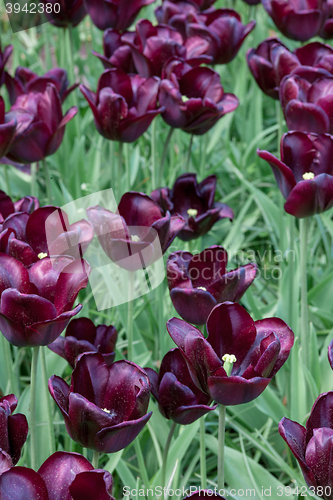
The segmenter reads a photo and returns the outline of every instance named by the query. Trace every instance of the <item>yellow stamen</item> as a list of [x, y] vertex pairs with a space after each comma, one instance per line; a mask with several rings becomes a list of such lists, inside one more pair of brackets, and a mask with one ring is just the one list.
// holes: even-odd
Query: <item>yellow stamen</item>
[[111, 411], [105, 408], [101, 410], [103, 410], [103, 411], [109, 414], [111, 413]]
[[135, 235], [131, 235], [131, 240], [135, 242], [141, 241], [140, 240], [139, 236]]
[[189, 99], [187, 96], [183, 95], [182, 96], [182, 100], [185, 104]]
[[233, 365], [236, 361], [236, 357], [232, 354], [225, 354], [222, 358], [223, 363], [224, 361], [223, 367], [226, 372], [228, 376], [230, 376], [232, 369]]
[[204, 287], [198, 287], [196, 288], [204, 291], [206, 291], [208, 290]]
[[190, 217], [196, 217], [197, 213], [198, 215], [198, 210], [194, 209], [189, 209], [188, 208], [187, 213]]
[[303, 177], [304, 180], [310, 180], [314, 178], [315, 177], [314, 173], [310, 172], [306, 172], [308, 173], [304, 173], [302, 177]]
[[43, 252], [42, 252], [38, 254], [38, 258], [41, 259], [45, 258], [45, 256], [46, 258], [48, 254]]

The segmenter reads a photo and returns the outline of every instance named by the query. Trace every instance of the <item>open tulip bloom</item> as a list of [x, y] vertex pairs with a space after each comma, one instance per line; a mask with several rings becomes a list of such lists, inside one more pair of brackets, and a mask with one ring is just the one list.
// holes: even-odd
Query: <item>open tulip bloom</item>
[[330, 209], [333, 205], [333, 136], [326, 134], [319, 135], [300, 132], [289, 132], [282, 137], [281, 144], [281, 161], [268, 152], [258, 150], [258, 155], [269, 163], [271, 167], [280, 190], [286, 200], [284, 207], [287, 213], [299, 218], [303, 218], [318, 214]]
[[[284, 321], [278, 318], [269, 318], [257, 321], [253, 321], [249, 314], [237, 303], [225, 302], [214, 307], [207, 321], [207, 340], [198, 329], [182, 320], [174, 318], [168, 321], [167, 328], [171, 337], [179, 348], [185, 359], [193, 381], [198, 388], [210, 396], [213, 400], [222, 405], [236, 405], [249, 402], [258, 397], [268, 385], [271, 379], [286, 361], [294, 341], [294, 334]], [[229, 376], [228, 374], [230, 363], [234, 363]], [[226, 363], [228, 367], [226, 372]]]
[[[279, 424], [279, 433], [285, 441], [297, 460], [299, 464], [306, 482], [310, 489], [326, 500], [333, 500], [333, 481], [332, 472], [333, 461], [332, 457], [333, 437], [333, 392], [331, 391], [320, 395], [315, 402], [305, 427], [294, 421], [284, 417]], [[322, 494], [318, 493], [319, 487], [323, 487]]]
[[10, 117], [5, 114], [5, 106], [3, 98], [0, 95], [0, 159], [5, 156], [8, 152], [12, 143], [13, 143], [15, 137], [17, 126], [17, 121], [15, 117]]
[[[22, 448], [27, 438], [28, 430], [28, 423], [25, 415], [19, 413], [12, 415], [18, 404], [17, 398], [12, 394], [0, 398], [0, 449], [8, 455], [9, 464], [16, 465], [20, 458]], [[1, 473], [1, 464], [0, 466], [0, 475]]]
[[76, 367], [72, 373], [71, 386], [58, 376], [51, 377], [49, 381], [49, 390], [60, 410], [64, 419], [67, 431], [71, 438], [83, 446], [100, 452], [111, 453], [121, 450], [130, 444], [138, 435], [150, 418], [152, 413], [146, 413], [150, 396], [149, 380], [147, 374], [138, 366], [128, 361], [119, 361], [107, 366], [101, 353], [88, 353], [81, 356], [77, 362]]
[[199, 254], [193, 255], [189, 252], [178, 251], [169, 255], [167, 263], [167, 277], [171, 300], [178, 314], [186, 321], [198, 325], [204, 325], [210, 313], [216, 304], [228, 301], [233, 302], [238, 302], [255, 278], [257, 270], [256, 264], [248, 264], [237, 269], [227, 272], [228, 255], [225, 249], [219, 246], [213, 246], [204, 250]]
[[11, 55], [13, 50], [13, 46], [12, 45], [6, 46], [2, 52], [1, 42], [0, 40], [0, 87], [2, 86], [5, 80], [5, 67]]
[[186, 173], [177, 178], [172, 189], [166, 188], [160, 188], [153, 191], [150, 196], [161, 208], [166, 213], [179, 214], [185, 219], [185, 224], [177, 236], [182, 240], [189, 241], [198, 238], [208, 232], [216, 222], [224, 218], [228, 218], [232, 220], [234, 215], [233, 211], [228, 205], [218, 202], [214, 202], [217, 179], [214, 174], [206, 178], [198, 184], [195, 173]]
[[41, 466], [37, 472], [27, 467], [12, 467], [4, 452], [0, 450], [0, 497], [4, 500], [78, 500], [95, 498], [99, 500], [116, 500], [111, 495], [113, 482], [111, 474], [107, 470], [95, 469], [87, 459], [80, 454], [60, 451], [53, 453]]
[[141, 9], [142, 8], [154, 2], [156, 0], [128, 0], [125, 2], [122, 0], [84, 0], [85, 7], [92, 21], [101, 31], [110, 28], [114, 28], [121, 31], [125, 30], [131, 26]]

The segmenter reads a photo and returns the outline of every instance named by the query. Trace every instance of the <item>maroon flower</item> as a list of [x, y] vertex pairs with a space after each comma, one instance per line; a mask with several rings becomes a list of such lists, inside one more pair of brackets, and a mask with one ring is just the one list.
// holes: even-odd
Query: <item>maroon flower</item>
[[186, 35], [186, 28], [187, 20], [189, 13], [194, 15], [199, 14], [198, 6], [193, 2], [189, 2], [181, 1], [177, 2], [170, 0], [164, 0], [161, 5], [155, 9], [155, 14], [159, 24], [167, 24], [177, 29], [185, 39]]
[[180, 214], [186, 221], [184, 228], [179, 232], [178, 237], [184, 241], [195, 239], [207, 233], [216, 222], [224, 218], [228, 218], [232, 220], [234, 215], [232, 209], [228, 206], [219, 202], [214, 202], [215, 193], [217, 180], [215, 175], [211, 175], [198, 184], [195, 173], [184, 174], [177, 178], [172, 189], [166, 188], [160, 188], [151, 192], [151, 198], [161, 207], [163, 211], [170, 211], [171, 214]]
[[180, 71], [178, 66], [177, 71], [172, 72], [168, 79], [162, 80], [160, 87], [159, 98], [159, 102], [166, 110], [161, 114], [165, 122], [173, 128], [181, 128], [182, 130], [191, 134], [200, 135], [204, 134], [214, 126], [216, 122], [226, 114], [235, 110], [239, 103], [237, 97], [232, 94], [225, 94], [221, 84], [219, 74], [207, 67], [196, 67], [185, 72]]
[[76, 453], [63, 452], [59, 451], [50, 456], [42, 465], [38, 472], [26, 467], [20, 467], [4, 468], [3, 472], [0, 476], [0, 495], [3, 500], [9, 500], [13, 498], [17, 500], [81, 500], [84, 498], [97, 498], [100, 500], [116, 500], [111, 496], [112, 484], [112, 477], [109, 472], [99, 469], [94, 469], [90, 462], [84, 457]]
[[69, 83], [66, 70], [59, 68], [54, 68], [45, 73], [42, 77], [39, 76], [28, 68], [19, 66], [16, 70], [14, 79], [6, 72], [5, 82], [9, 96], [10, 102], [13, 106], [19, 96], [25, 94], [32, 92], [44, 93], [47, 89], [47, 84], [51, 83], [54, 85], [61, 98], [62, 104], [67, 97], [79, 84], [75, 84], [68, 88]]
[[286, 37], [303, 42], [308, 40], [315, 36], [320, 34], [328, 15], [328, 10], [326, 0], [276, 0], [263, 0], [262, 2], [265, 9], [268, 13], [277, 27]]
[[66, 124], [74, 117], [77, 112], [77, 107], [72, 107], [63, 117], [61, 106], [61, 100], [57, 90], [54, 84], [48, 83], [44, 92], [32, 92], [19, 96], [11, 110], [7, 115], [7, 119], [16, 119], [18, 124], [16, 136], [7, 156], [11, 160], [21, 163], [30, 163], [39, 161], [52, 154], [59, 148], [63, 138]]
[[158, 402], [160, 411], [164, 417], [182, 425], [187, 425], [192, 423], [199, 418], [216, 408], [216, 406], [210, 407], [211, 398], [198, 389], [192, 380], [185, 361], [179, 350], [180, 349], [172, 349], [166, 354], [162, 360], [160, 369], [158, 375], [153, 369], [145, 368], [151, 384], [151, 391]]
[[258, 150], [258, 155], [269, 163], [272, 169], [280, 190], [286, 200], [284, 207], [287, 213], [299, 218], [308, 217], [329, 210], [333, 205], [333, 137], [327, 134], [318, 135], [299, 132], [289, 132], [283, 136], [281, 143], [281, 161], [268, 152]]
[[[225, 405], [236, 405], [251, 401], [260, 395], [267, 386], [271, 379], [286, 361], [294, 341], [293, 333], [283, 320], [276, 318], [269, 318], [254, 322], [248, 313], [238, 304], [227, 302], [214, 307], [207, 321], [207, 340], [198, 329], [182, 320], [174, 318], [168, 321], [167, 328], [170, 335], [181, 351], [187, 363], [192, 379], [196, 386], [218, 403]], [[232, 370], [228, 377], [225, 367], [227, 362], [233, 362]]]
[[[83, 20], [87, 13], [83, 0], [61, 0], [59, 3], [59, 0], [43, 0], [44, 4], [51, 3], [53, 7], [52, 14], [46, 14], [51, 23], [55, 26], [62, 28], [66, 28], [70, 26], [75, 27]], [[55, 4], [58, 4], [60, 7], [59, 14], [54, 11], [59, 9], [59, 6], [55, 9]]]
[[[70, 225], [67, 214], [58, 207], [51, 206], [47, 206], [39, 208], [34, 203], [36, 210], [29, 214], [32, 208], [34, 200], [28, 198], [16, 203], [16, 213], [10, 213], [1, 224], [0, 241], [0, 251], [14, 257], [28, 267], [42, 258], [46, 256], [53, 256], [66, 255], [77, 259], [81, 258], [94, 236], [93, 230], [91, 224], [84, 219]], [[11, 206], [6, 198], [3, 203], [7, 210], [11, 210]]]
[[53, 343], [48, 346], [51, 350], [68, 361], [68, 362], [74, 370], [76, 358], [81, 354], [88, 352], [98, 352], [102, 354], [108, 367], [114, 361], [115, 355], [115, 349], [118, 333], [114, 326], [98, 325], [97, 328], [90, 319], [82, 316], [81, 318], [73, 319], [69, 324], [66, 330], [65, 337], [59, 336]]
[[168, 211], [164, 216], [161, 209], [149, 196], [142, 193], [128, 192], [123, 195], [120, 201], [117, 214], [98, 206], [88, 208], [87, 215], [93, 226], [96, 235], [106, 255], [120, 266], [131, 271], [145, 268], [161, 257], [184, 226], [184, 219], [177, 214], [171, 216]]
[[333, 95], [333, 77], [326, 70], [320, 69], [304, 70], [303, 68], [299, 68], [296, 73], [283, 78], [280, 87], [280, 99], [286, 120], [288, 128], [292, 130], [297, 130], [305, 132], [312, 132], [320, 134], [325, 133], [333, 133], [333, 113], [332, 109]]
[[93, 23], [101, 30], [104, 30], [108, 28], [114, 28], [121, 31], [125, 30], [131, 26], [142, 7], [146, 6], [154, 2], [156, 0], [128, 0], [125, 2], [121, 0], [84, 0], [86, 9], [91, 18]]
[[237, 54], [246, 37], [254, 29], [256, 22], [252, 21], [246, 25], [242, 24], [240, 15], [236, 11], [229, 9], [212, 9], [199, 15], [189, 14], [186, 26], [186, 30], [187, 36], [192, 37], [194, 36], [206, 38], [209, 43], [209, 49], [204, 53], [212, 58], [211, 64], [226, 64], [232, 61]]
[[328, 392], [320, 395], [315, 402], [312, 409], [305, 428], [301, 425], [294, 421], [284, 418], [279, 422], [279, 432], [296, 458], [301, 468], [305, 480], [308, 486], [313, 486], [317, 492], [319, 486], [323, 486], [323, 494], [317, 494], [326, 500], [332, 500], [333, 496], [333, 484], [331, 472], [333, 464], [332, 462], [333, 432], [333, 392]]
[[[38, 208], [39, 208], [39, 203], [38, 199], [32, 196], [28, 196], [24, 197], [17, 201], [13, 203], [12, 199], [3, 191], [0, 190], [0, 224], [2, 224], [5, 219], [9, 216], [15, 213], [20, 212], [25, 212], [29, 214]], [[2, 231], [2, 226], [0, 226], [0, 231]]]
[[7, 154], [14, 139], [17, 128], [17, 122], [15, 117], [10, 117], [5, 114], [5, 106], [3, 98], [0, 95], [0, 159]]
[[328, 18], [325, 23], [321, 31], [319, 36], [325, 40], [333, 38], [333, 1], [331, 0], [327, 0], [328, 16]]
[[10, 458], [13, 465], [17, 463], [20, 457], [22, 448], [27, 438], [28, 430], [28, 423], [25, 415], [19, 413], [12, 415], [17, 406], [17, 398], [12, 394], [0, 398], [0, 448], [3, 452], [7, 453]]
[[127, 33], [122, 36], [122, 42], [127, 43], [132, 52], [132, 57], [137, 73], [147, 78], [153, 76], [161, 76], [163, 66], [169, 60], [175, 57], [179, 57], [191, 65], [210, 62], [212, 58], [203, 56], [209, 50], [209, 43], [202, 36], [198, 35], [192, 36], [184, 40], [181, 34], [174, 28], [164, 25], [153, 26], [149, 20], [142, 19], [136, 25], [136, 35], [134, 38], [132, 33]]
[[228, 255], [225, 249], [219, 246], [213, 246], [204, 250], [200, 254], [194, 255], [188, 252], [180, 251], [170, 254], [167, 263], [167, 277], [171, 300], [178, 314], [186, 321], [198, 325], [204, 325], [211, 311], [216, 304], [228, 301], [233, 302], [239, 301], [256, 276], [257, 266], [253, 264], [248, 264], [237, 269], [227, 272], [226, 268], [228, 259]]
[[133, 363], [126, 361], [119, 361], [107, 366], [102, 355], [98, 353], [87, 353], [80, 357], [72, 374], [71, 386], [69, 387], [64, 380], [56, 376], [51, 377], [49, 381], [49, 389], [64, 418], [67, 431], [72, 439], [83, 446], [100, 452], [111, 453], [121, 450], [130, 444], [137, 436], [151, 416], [151, 412], [146, 414], [150, 397], [149, 380], [146, 373], [139, 367]]
[[139, 138], [148, 128], [154, 117], [162, 112], [163, 108], [157, 108], [157, 102], [159, 86], [159, 79], [154, 77], [146, 79], [138, 75], [128, 75], [121, 69], [116, 68], [104, 71], [99, 80], [96, 94], [80, 84], [80, 89], [87, 100], [91, 108], [94, 115], [95, 123], [98, 132], [109, 140], [115, 140], [123, 142], [133, 142]]
[[13, 50], [13, 46], [12, 45], [6, 46], [2, 52], [1, 42], [0, 40], [0, 87], [2, 86], [5, 80], [5, 67]]
[[103, 47], [104, 55], [98, 53], [94, 51], [92, 53], [100, 59], [105, 69], [120, 68], [126, 73], [136, 73], [135, 67], [130, 46], [123, 41], [123, 37], [126, 33], [126, 38], [129, 42], [132, 39], [134, 43], [136, 32], [125, 32], [123, 35], [119, 30], [111, 29], [104, 30], [103, 39]]
[[90, 269], [87, 263], [83, 260], [79, 261], [69, 257], [61, 257], [54, 259], [46, 257], [33, 264], [28, 270], [17, 260], [5, 254], [0, 254], [0, 291], [1, 295], [0, 308], [0, 329], [2, 333], [9, 342], [18, 347], [29, 346], [47, 345], [53, 342], [64, 330], [72, 317], [80, 311], [83, 306], [79, 305], [72, 310], [73, 305], [80, 290], [87, 286]]

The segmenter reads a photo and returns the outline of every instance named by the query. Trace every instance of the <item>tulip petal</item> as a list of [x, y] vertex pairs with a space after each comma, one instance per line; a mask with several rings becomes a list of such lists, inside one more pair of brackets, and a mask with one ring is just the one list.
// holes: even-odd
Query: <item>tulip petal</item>
[[292, 130], [304, 131], [305, 132], [313, 132], [318, 134], [327, 133], [330, 131], [330, 123], [327, 115], [322, 108], [315, 104], [309, 103], [304, 103], [294, 99], [293, 99], [285, 106], [285, 116], [288, 128]]
[[246, 403], [251, 401], [258, 397], [262, 393], [269, 383], [271, 379], [270, 378], [256, 377], [247, 380], [242, 377], [236, 376], [219, 376], [214, 374], [213, 376], [208, 377], [207, 384], [208, 382], [209, 393], [215, 402], [224, 405], [236, 405]]
[[333, 205], [333, 177], [326, 174], [320, 174], [312, 179], [299, 182], [289, 195], [285, 204], [285, 208], [286, 212], [299, 218], [308, 217], [329, 210]]
[[283, 195], [286, 199], [296, 184], [296, 182], [292, 171], [286, 164], [279, 160], [270, 153], [266, 151], [256, 150], [259, 157], [268, 162], [273, 171], [274, 176], [280, 190]]
[[49, 380], [48, 385], [49, 391], [51, 395], [61, 412], [65, 420], [65, 422], [69, 422], [68, 412], [69, 410], [69, 400], [70, 388], [66, 382], [59, 376], [53, 375]]
[[328, 428], [333, 429], [333, 414], [332, 410], [333, 406], [333, 392], [331, 391], [326, 393], [321, 394], [316, 400], [311, 411], [310, 416], [306, 424], [306, 429], [305, 442], [307, 445], [313, 435], [314, 429], [319, 428], [327, 427]]
[[45, 483], [38, 473], [31, 469], [24, 467], [14, 467], [0, 475], [0, 495], [2, 500], [11, 500], [15, 497], [15, 500], [49, 500], [48, 492]]
[[4, 291], [1, 296], [1, 313], [13, 321], [23, 326], [26, 326], [56, 318], [57, 316], [57, 312], [54, 306], [51, 302], [44, 298], [34, 294], [22, 294], [15, 289], [11, 288]]
[[28, 433], [28, 423], [25, 415], [20, 413], [8, 416], [8, 430], [10, 442], [10, 455], [14, 466], [19, 460], [21, 455], [21, 451], [23, 446], [26, 441]]
[[91, 269], [88, 263], [82, 259], [80, 260], [76, 260], [63, 268], [61, 272], [55, 288], [55, 300], [54, 304], [58, 314], [68, 311], [72, 308], [75, 301], [80, 290], [86, 287], [88, 283], [88, 280]]
[[178, 288], [173, 288], [170, 292], [170, 296], [173, 304], [177, 312], [185, 321], [198, 325], [204, 325], [206, 322], [209, 315], [213, 308], [217, 303], [213, 296], [207, 290]]
[[159, 220], [162, 216], [160, 207], [148, 196], [142, 193], [132, 192], [126, 192], [121, 199], [118, 208], [119, 214], [125, 219], [127, 226], [145, 226], [150, 227], [155, 222]]
[[112, 486], [112, 476], [108, 471], [102, 470], [94, 470], [77, 474], [69, 488], [70, 500], [89, 500], [93, 498], [98, 498], [98, 500], [116, 500], [111, 496]]

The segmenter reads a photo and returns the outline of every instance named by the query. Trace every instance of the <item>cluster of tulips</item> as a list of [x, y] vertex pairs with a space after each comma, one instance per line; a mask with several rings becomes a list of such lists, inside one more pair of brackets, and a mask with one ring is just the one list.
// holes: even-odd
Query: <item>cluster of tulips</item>
[[[114, 325], [95, 325], [88, 317], [73, 318], [83, 307], [75, 304], [79, 291], [87, 287], [91, 268], [83, 256], [95, 236], [108, 259], [132, 273], [155, 262], [160, 257], [153, 242], [157, 234], [163, 255], [176, 237], [186, 243], [206, 235], [218, 221], [235, 217], [231, 207], [215, 200], [217, 179], [214, 174], [198, 182], [195, 173], [184, 173], [170, 186], [161, 187], [148, 194], [133, 191], [122, 194], [116, 214], [102, 206], [89, 206], [83, 219], [70, 225], [67, 213], [55, 205], [40, 206], [38, 198], [30, 195], [15, 202], [4, 192], [0, 192], [0, 331], [14, 347], [33, 347], [30, 414], [31, 468], [17, 466], [29, 429], [25, 415], [13, 413], [18, 403], [13, 393], [0, 398], [0, 498], [20, 500], [78, 500], [82, 498], [112, 499], [112, 474], [98, 467], [98, 453], [115, 453], [132, 444], [152, 416], [147, 407], [152, 394], [162, 415], [176, 424], [188, 425], [219, 408], [220, 419], [218, 487], [224, 489], [223, 468], [225, 406], [247, 403], [260, 396], [287, 359], [294, 342], [294, 333], [284, 321], [275, 317], [254, 321], [239, 302], [256, 277], [257, 267], [254, 262], [228, 271], [228, 253], [216, 244], [196, 254], [183, 250], [168, 254], [166, 272], [171, 301], [180, 318], [170, 318], [165, 327], [177, 347], [167, 351], [160, 363], [159, 371], [133, 363], [130, 331], [127, 332], [128, 358], [114, 361], [118, 333]], [[105, 66], [95, 93], [82, 84], [79, 88], [90, 106], [98, 132], [106, 139], [122, 144], [135, 141], [146, 132], [155, 117], [160, 114], [172, 132], [176, 127], [192, 135], [204, 135], [226, 114], [238, 108], [238, 97], [224, 92], [218, 73], [207, 66], [231, 62], [256, 23], [242, 24], [239, 14], [229, 9], [215, 9], [213, 0], [187, 1], [165, 0], [155, 11], [158, 25], [144, 19], [137, 22], [133, 31], [129, 29], [141, 8], [154, 0], [119, 2], [107, 0], [84, 0], [67, 5], [52, 23], [60, 28], [77, 26], [88, 13], [96, 27], [103, 31], [104, 54], [95, 54]], [[302, 344], [305, 364], [307, 360], [306, 244], [308, 218], [333, 207], [333, 48], [316, 41], [291, 52], [279, 39], [269, 39], [247, 53], [247, 63], [261, 90], [274, 99], [280, 99], [289, 132], [281, 138], [281, 160], [264, 150], [257, 153], [270, 164], [285, 201], [285, 212], [300, 219], [303, 282], [302, 291]], [[76, 106], [63, 115], [62, 103], [79, 84], [69, 85], [66, 71], [57, 67], [40, 76], [26, 68], [18, 67], [12, 77], [5, 69], [13, 47], [0, 48], [0, 86], [5, 85], [12, 108], [7, 112], [0, 96], [0, 162], [18, 167], [44, 161], [60, 147], [67, 123], [77, 114]], [[93, 464], [77, 453], [56, 451], [37, 470], [35, 410], [37, 357], [40, 346], [46, 346], [67, 361], [72, 370], [70, 386], [60, 376], [52, 375], [47, 389], [61, 412], [69, 437], [94, 453]], [[308, 487], [332, 486], [333, 391], [318, 396], [305, 427], [284, 417], [278, 430], [299, 462]], [[303, 42], [315, 35], [330, 38], [331, 23], [329, 2], [317, 0], [317, 8], [298, 1], [263, 0], [264, 6], [284, 35]], [[333, 370], [333, 343], [327, 355]], [[329, 495], [323, 492], [322, 498], [333, 499], [333, 487]], [[199, 493], [190, 496], [196, 500]]]

